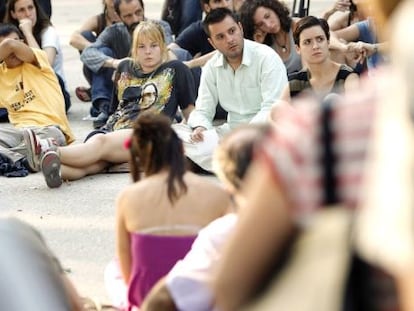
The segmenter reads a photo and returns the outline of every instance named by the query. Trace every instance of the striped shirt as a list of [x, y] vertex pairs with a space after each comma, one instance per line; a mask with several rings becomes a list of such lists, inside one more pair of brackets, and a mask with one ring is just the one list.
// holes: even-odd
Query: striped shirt
[[[291, 203], [295, 219], [300, 222], [313, 211], [324, 206], [324, 165], [322, 161], [324, 144], [322, 137], [322, 111], [320, 103], [307, 99], [301, 99], [295, 105], [282, 108], [275, 127], [258, 150], [256, 154], [258, 161], [263, 161], [274, 176], [276, 181], [287, 196], [287, 200]], [[368, 149], [372, 132], [379, 92], [375, 84], [369, 82], [359, 92], [347, 95], [332, 106], [331, 121], [331, 126], [333, 134], [333, 149], [336, 158], [334, 176], [338, 200], [345, 207], [353, 209], [358, 205]], [[366, 280], [368, 284], [369, 295], [366, 302], [369, 306], [369, 310], [384, 311], [394, 311], [399, 310], [393, 279], [384, 271], [371, 265], [367, 268], [369, 273]]]
[[[259, 159], [265, 160], [270, 169], [278, 178], [293, 204], [294, 211], [298, 214], [311, 212], [324, 204], [324, 166], [322, 162], [323, 143], [322, 138], [322, 110], [319, 102], [308, 99], [297, 100], [293, 109], [291, 106], [281, 111], [274, 129], [258, 152]], [[333, 133], [333, 148], [336, 159], [335, 174], [336, 189], [340, 202], [352, 208], [356, 205], [358, 198], [358, 191], [360, 186], [375, 109], [376, 92], [366, 90], [362, 93], [347, 95], [347, 97], [336, 102], [333, 106], [330, 120]]]

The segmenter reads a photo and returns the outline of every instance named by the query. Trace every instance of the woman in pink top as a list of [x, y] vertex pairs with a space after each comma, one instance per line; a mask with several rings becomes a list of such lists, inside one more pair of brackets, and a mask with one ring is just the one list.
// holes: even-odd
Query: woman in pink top
[[[225, 214], [230, 204], [230, 199], [227, 193], [218, 183], [186, 171], [186, 162], [181, 141], [171, 127], [168, 117], [148, 111], [141, 113], [134, 125], [131, 139], [126, 144], [130, 151], [130, 167], [134, 183], [125, 188], [120, 194], [117, 200], [116, 232], [117, 236], [116, 248], [121, 277], [114, 284], [114, 266], [109, 266], [106, 272], [106, 281], [109, 293], [115, 305], [124, 309], [139, 305], [154, 283], [168, 272], [173, 265], [186, 254], [199, 230], [213, 220]], [[141, 180], [141, 173], [146, 177]]]

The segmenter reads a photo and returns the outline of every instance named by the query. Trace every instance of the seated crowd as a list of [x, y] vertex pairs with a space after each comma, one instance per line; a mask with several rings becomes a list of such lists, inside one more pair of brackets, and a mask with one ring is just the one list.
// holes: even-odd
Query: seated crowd
[[[82, 143], [76, 142], [67, 115], [71, 103], [63, 70], [63, 57], [57, 33], [39, 0], [8, 0], [0, 30], [0, 107], [4, 108], [12, 127], [0, 128], [0, 160], [8, 165], [0, 171], [3, 176], [21, 176], [41, 171], [48, 187], [59, 188], [67, 182], [106, 171], [114, 165], [127, 163], [132, 181], [115, 199], [116, 255], [106, 268], [105, 283], [112, 305], [120, 310], [272, 310], [272, 291], [266, 299], [260, 295], [279, 288], [263, 286], [281, 277], [274, 268], [290, 251], [290, 247], [311, 226], [314, 215], [330, 206], [356, 215], [352, 255], [357, 252], [365, 270], [354, 269], [355, 259], [349, 259], [349, 271], [341, 284], [344, 297], [340, 307], [349, 310], [411, 310], [414, 306], [413, 291], [414, 251], [411, 245], [379, 245], [368, 228], [379, 231], [386, 214], [395, 226], [384, 226], [392, 238], [407, 241], [412, 225], [402, 221], [412, 204], [409, 189], [413, 181], [402, 173], [412, 167], [411, 147], [398, 146], [403, 141], [410, 146], [413, 106], [407, 70], [413, 66], [407, 51], [413, 51], [414, 44], [401, 49], [403, 36], [409, 36], [407, 12], [414, 12], [410, 0], [337, 0], [320, 16], [293, 17], [285, 3], [278, 0], [199, 0], [204, 18], [185, 25], [169, 24], [172, 20], [151, 20], [146, 17], [143, 0], [103, 0], [103, 12], [87, 19], [71, 36], [70, 44], [79, 51], [87, 86], [78, 86], [74, 92], [81, 101], [90, 102], [91, 131]], [[30, 232], [25, 238], [35, 242], [51, 269], [34, 277], [56, 283], [50, 305], [45, 304], [44, 310], [52, 310], [52, 303], [64, 305], [72, 310], [83, 310], [81, 299], [62, 271], [58, 261], [33, 229], [13, 220], [6, 220], [0, 227], [11, 239], [27, 244], [16, 232], [20, 230]], [[392, 217], [379, 196], [386, 196], [386, 186], [393, 189], [400, 186], [398, 194], [405, 198]], [[395, 147], [398, 156], [385, 148], [388, 135], [400, 135]], [[398, 168], [391, 172], [385, 168], [396, 160]], [[208, 200], [199, 200], [202, 193], [208, 193]], [[394, 86], [388, 94], [384, 85]], [[13, 302], [1, 299], [6, 307]], [[384, 291], [380, 283], [390, 284]], [[391, 29], [399, 36], [391, 38]], [[360, 292], [354, 289], [357, 279]]]

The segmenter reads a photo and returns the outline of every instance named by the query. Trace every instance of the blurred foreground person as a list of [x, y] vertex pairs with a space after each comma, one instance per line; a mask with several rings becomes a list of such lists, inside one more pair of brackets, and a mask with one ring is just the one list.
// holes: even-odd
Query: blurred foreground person
[[58, 260], [51, 252], [48, 248], [39, 232], [29, 225], [17, 219], [11, 218], [2, 218], [0, 221], [0, 243], [1, 247], [0, 258], [0, 273], [1, 277], [0, 286], [0, 310], [15, 311], [23, 311], [40, 310], [44, 311], [71, 310], [83, 310], [80, 299], [75, 289], [67, 277], [66, 277]]
[[[387, 95], [389, 85], [394, 85], [393, 92], [405, 94], [407, 89], [389, 82], [396, 77], [392, 72], [399, 66], [387, 68], [362, 82], [360, 90], [347, 95], [343, 100], [322, 103], [304, 100], [295, 104], [295, 108], [287, 107], [278, 116], [276, 127], [258, 152], [247, 182], [247, 201], [249, 206], [241, 216], [235, 233], [227, 245], [213, 285], [216, 296], [216, 306], [220, 311], [239, 310], [248, 303], [281, 256], [287, 242], [297, 229], [307, 222], [316, 210], [332, 205], [339, 205], [351, 210], [361, 205], [362, 182], [365, 170], [367, 156], [372, 138], [372, 131], [376, 117], [383, 114], [382, 98], [387, 98], [387, 106], [403, 106], [409, 97], [399, 96], [391, 98]], [[404, 281], [396, 272], [397, 263], [385, 260], [391, 255], [398, 258], [399, 254], [388, 249], [400, 249], [391, 247], [394, 243], [400, 246], [401, 239], [394, 238], [385, 244], [383, 239], [376, 237], [375, 244], [366, 243], [375, 250], [376, 260], [365, 256], [369, 264], [361, 279], [364, 283], [359, 292], [351, 289], [351, 296], [343, 297], [348, 310], [407, 310], [412, 310], [411, 280], [408, 276], [412, 269], [407, 263], [412, 263], [412, 203], [408, 209], [394, 218], [409, 219], [402, 234], [406, 253], [405, 269], [398, 270], [408, 272]], [[401, 1], [378, 1], [380, 9], [388, 16]], [[403, 197], [412, 197], [410, 189], [408, 195], [391, 195], [383, 206], [387, 209], [398, 204]], [[393, 146], [400, 143], [395, 141], [400, 135], [384, 135], [391, 140], [385, 145], [393, 155], [403, 156]], [[394, 182], [394, 178], [382, 178], [380, 184], [385, 187], [374, 193], [374, 199], [377, 194], [389, 195], [388, 189]], [[395, 237], [392, 230], [386, 231], [380, 226], [377, 232]], [[390, 120], [389, 126], [381, 130], [398, 128], [397, 123]], [[388, 167], [400, 162], [397, 158], [380, 167]], [[411, 63], [407, 55], [406, 62], [399, 68], [407, 68]], [[412, 172], [412, 166], [408, 166], [398, 172]], [[409, 117], [409, 108], [402, 115], [406, 121]], [[410, 36], [405, 32], [411, 27], [400, 27], [406, 37]], [[374, 223], [366, 222], [360, 227], [365, 229]], [[388, 257], [381, 257], [388, 250]], [[392, 208], [392, 215], [397, 211]]]

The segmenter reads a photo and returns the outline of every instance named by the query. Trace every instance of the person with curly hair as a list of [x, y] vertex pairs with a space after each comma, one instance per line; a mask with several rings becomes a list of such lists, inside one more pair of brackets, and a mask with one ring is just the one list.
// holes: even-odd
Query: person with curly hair
[[296, 51], [293, 36], [293, 32], [296, 26], [296, 20], [291, 18], [289, 10], [284, 3], [277, 0], [253, 0], [251, 1], [245, 1], [240, 8], [239, 12], [241, 25], [242, 23], [245, 38], [266, 44], [274, 49], [282, 59], [286, 67], [288, 74], [298, 71], [302, 69], [302, 64], [300, 56]]

